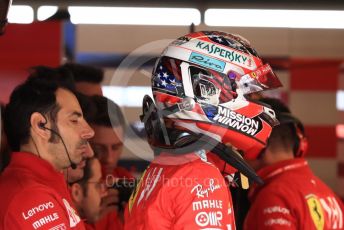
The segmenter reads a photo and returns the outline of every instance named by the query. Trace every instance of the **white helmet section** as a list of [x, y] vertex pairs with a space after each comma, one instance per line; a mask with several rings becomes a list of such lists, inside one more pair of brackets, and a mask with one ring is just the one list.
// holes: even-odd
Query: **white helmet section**
[[208, 42], [198, 39], [194, 38], [187, 42], [182, 42], [176, 41], [171, 43], [169, 47], [164, 51], [163, 56], [167, 56], [182, 60], [187, 62], [191, 62], [204, 67], [209, 68], [222, 73], [227, 74], [231, 70], [233, 70], [240, 74], [244, 75], [245, 73], [242, 68], [248, 69], [252, 71], [256, 69], [257, 67], [253, 58], [255, 56], [252, 56], [234, 49], [218, 44]]

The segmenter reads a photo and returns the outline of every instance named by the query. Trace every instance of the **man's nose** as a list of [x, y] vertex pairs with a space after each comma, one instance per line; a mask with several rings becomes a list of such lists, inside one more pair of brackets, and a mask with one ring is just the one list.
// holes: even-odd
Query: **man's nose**
[[111, 146], [108, 146], [107, 149], [105, 158], [107, 163], [111, 163], [113, 162], [114, 154], [111, 148]]
[[94, 130], [93, 130], [87, 122], [86, 121], [83, 129], [83, 130], [81, 134], [81, 138], [84, 139], [86, 139], [87, 140], [92, 138], [95, 134]]

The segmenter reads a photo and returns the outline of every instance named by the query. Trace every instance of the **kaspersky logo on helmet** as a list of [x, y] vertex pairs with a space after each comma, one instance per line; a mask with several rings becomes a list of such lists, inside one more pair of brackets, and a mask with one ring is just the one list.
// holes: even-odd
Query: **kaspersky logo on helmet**
[[227, 50], [220, 47], [216, 45], [201, 41], [198, 41], [195, 47], [206, 51], [210, 54], [217, 54], [224, 58], [225, 58], [231, 61], [232, 62], [234, 61], [241, 64], [246, 62], [248, 58], [236, 52]]
[[218, 108], [218, 112], [213, 119], [213, 121], [221, 125], [235, 129], [243, 133], [253, 136], [261, 130], [262, 126], [262, 124], [260, 120], [253, 119], [245, 116], [241, 114], [224, 107], [220, 106]]
[[253, 70], [257, 67], [256, 66], [254, 62], [249, 55], [247, 55], [232, 48], [218, 45], [216, 44], [197, 39], [194, 39], [187, 42], [183, 41], [182, 44], [178, 44], [177, 46], [183, 47], [205, 54], [223, 61], [230, 62], [236, 65]]

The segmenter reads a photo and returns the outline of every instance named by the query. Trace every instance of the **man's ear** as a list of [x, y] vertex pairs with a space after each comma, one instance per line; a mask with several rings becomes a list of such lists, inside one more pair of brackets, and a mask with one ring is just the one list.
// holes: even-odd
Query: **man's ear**
[[46, 128], [45, 130], [45, 126], [47, 122], [46, 118], [40, 113], [39, 112], [35, 112], [30, 116], [31, 131], [42, 138], [47, 139], [47, 140], [50, 138], [51, 134]]
[[84, 197], [83, 189], [82, 189], [81, 185], [77, 183], [74, 183], [70, 186], [71, 196], [73, 200], [76, 204], [80, 204], [82, 201]]

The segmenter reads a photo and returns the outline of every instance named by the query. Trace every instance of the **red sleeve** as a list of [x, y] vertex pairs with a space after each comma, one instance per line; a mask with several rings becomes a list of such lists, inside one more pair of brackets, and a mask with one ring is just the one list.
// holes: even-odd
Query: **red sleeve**
[[261, 191], [255, 200], [252, 204], [244, 222], [244, 230], [266, 229], [270, 230], [277, 229], [275, 230], [292, 229], [297, 229], [297, 219], [294, 215], [293, 210], [290, 204], [292, 201], [286, 199], [291, 199], [291, 197], [284, 194], [278, 194], [272, 191]]
[[84, 225], [75, 211], [66, 200], [62, 200], [59, 202], [55, 195], [44, 190], [38, 189], [34, 189], [36, 190], [24, 191], [17, 195], [11, 203], [5, 217], [4, 228], [8, 230], [27, 229], [25, 230], [34, 229], [50, 229], [54, 230], [65, 229], [85, 229]]
[[123, 228], [123, 224], [119, 218], [118, 214], [116, 211], [112, 211], [114, 212], [109, 213], [105, 216], [96, 222], [96, 229], [99, 230], [105, 230], [109, 229], [122, 230]]
[[[174, 197], [174, 200], [169, 201], [171, 209], [166, 211], [173, 217], [172, 228], [177, 230], [182, 229], [235, 229], [234, 214], [232, 208], [231, 198], [227, 187], [223, 178], [218, 169], [213, 166], [206, 163], [196, 165], [189, 173], [179, 176], [175, 179], [183, 178], [177, 186], [173, 186], [173, 182], [168, 188], [168, 190], [165, 194], [170, 197]], [[173, 194], [173, 196], [169, 196], [169, 194]]]

